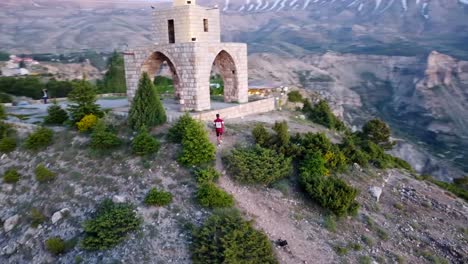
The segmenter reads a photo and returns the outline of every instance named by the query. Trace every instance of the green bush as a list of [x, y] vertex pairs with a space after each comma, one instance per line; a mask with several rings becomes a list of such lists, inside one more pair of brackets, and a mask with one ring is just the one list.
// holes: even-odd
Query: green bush
[[60, 125], [62, 124], [69, 119], [68, 113], [63, 109], [56, 103], [52, 104], [54, 105], [49, 106], [47, 110], [48, 111], [48, 115], [44, 118], [44, 123], [47, 124], [55, 124]]
[[350, 186], [342, 180], [331, 176], [325, 176], [327, 172], [324, 159], [317, 153], [311, 153], [306, 158], [304, 162], [302, 162], [300, 169], [300, 183], [302, 187], [310, 197], [323, 207], [330, 210], [337, 215], [341, 216], [349, 213], [352, 214], [358, 209], [358, 205], [355, 199], [358, 193], [357, 189]]
[[125, 239], [128, 233], [138, 230], [142, 222], [141, 218], [137, 216], [132, 205], [124, 203], [114, 203], [108, 199], [102, 202], [98, 208], [93, 218], [84, 222], [83, 224], [85, 236], [82, 242], [82, 247], [87, 250], [105, 250], [114, 247]]
[[334, 115], [326, 101], [322, 100], [317, 104], [315, 106], [311, 106], [310, 102], [307, 99], [303, 107], [303, 111], [310, 120], [318, 124], [320, 124], [328, 128], [333, 129], [340, 131], [347, 129], [344, 124], [339, 118]]
[[197, 121], [188, 124], [185, 129], [182, 141], [182, 152], [178, 159], [182, 164], [189, 165], [198, 165], [210, 162], [215, 159], [215, 146], [209, 141], [208, 134], [203, 124]]
[[52, 144], [53, 138], [53, 131], [47, 128], [41, 127], [34, 132], [28, 136], [24, 144], [24, 145], [26, 149], [36, 151], [40, 149], [45, 148], [51, 144]]
[[293, 102], [303, 102], [304, 99], [303, 98], [299, 91], [292, 91], [288, 93], [288, 101]]
[[233, 196], [227, 193], [223, 190], [215, 185], [214, 183], [210, 182], [204, 182], [199, 188], [196, 195], [198, 201], [203, 207], [214, 208], [232, 207], [234, 204], [234, 200]]
[[96, 125], [98, 121], [98, 117], [93, 114], [87, 114], [78, 122], [76, 122], [76, 126], [80, 132], [85, 132], [91, 129]]
[[134, 154], [142, 156], [147, 155], [149, 155], [158, 152], [159, 148], [160, 148], [160, 144], [158, 140], [149, 134], [147, 128], [143, 126], [132, 142], [132, 150]]
[[152, 188], [146, 196], [144, 200], [145, 205], [164, 206], [170, 204], [172, 201], [172, 194], [168, 192], [162, 191], [157, 190], [156, 188]]
[[425, 175], [423, 178], [428, 181], [452, 193], [465, 200], [466, 201], [468, 201], [468, 190], [465, 186], [465, 189], [461, 183], [465, 180], [459, 180], [453, 183], [450, 183], [437, 180], [430, 176]]
[[36, 180], [42, 183], [52, 181], [57, 177], [57, 174], [49, 170], [44, 166], [41, 164], [40, 164], [36, 167], [35, 172]]
[[354, 140], [352, 136], [348, 136], [343, 139], [343, 143], [339, 146], [342, 152], [346, 157], [349, 164], [350, 163], [351, 164], [356, 163], [364, 167], [368, 165], [369, 160], [369, 156], [364, 152], [356, 145]]
[[390, 136], [391, 132], [390, 128], [386, 123], [379, 119], [373, 119], [366, 123], [363, 127], [363, 135], [365, 138], [382, 147], [385, 149], [391, 149], [394, 143], [390, 141]]
[[30, 214], [31, 226], [35, 228], [44, 222], [45, 222], [46, 218], [38, 209], [34, 208], [33, 207]]
[[276, 259], [271, 245], [266, 235], [261, 232], [254, 229], [250, 223], [243, 220], [238, 211], [230, 209], [215, 211], [213, 215], [209, 217], [201, 227], [195, 229], [192, 234], [193, 238], [193, 242], [191, 246], [192, 260], [194, 264], [216, 263], [240, 263], [263, 264], [268, 264], [279, 263]]
[[139, 130], [143, 125], [150, 128], [156, 125], [162, 124], [166, 122], [166, 115], [165, 110], [153, 84], [150, 78], [147, 73], [144, 73], [141, 78], [139, 82], [138, 88], [134, 97], [129, 111], [128, 118], [128, 122], [131, 127], [135, 130]]
[[271, 140], [271, 136], [270, 135], [266, 129], [262, 124], [256, 124], [252, 131], [252, 135], [254, 139], [255, 143], [263, 147], [269, 147], [269, 144]]
[[0, 152], [7, 153], [14, 151], [17, 145], [16, 143], [16, 139], [12, 137], [8, 137], [8, 136], [0, 139]]
[[106, 150], [114, 148], [120, 146], [122, 142], [121, 141], [115, 133], [108, 131], [108, 130], [106, 126], [102, 120], [99, 120], [95, 126], [94, 125], [93, 131], [91, 135], [91, 139], [90, 144], [91, 148], [97, 150]]
[[0, 120], [6, 119], [7, 117], [6, 111], [3, 105], [3, 104], [0, 103]]
[[184, 135], [185, 133], [186, 128], [192, 126], [193, 123], [196, 122], [188, 113], [185, 113], [185, 114], [181, 116], [175, 124], [170, 128], [168, 133], [168, 137], [171, 142], [177, 143], [181, 143]]
[[53, 254], [54, 255], [59, 255], [65, 252], [65, 244], [64, 240], [59, 237], [53, 237], [46, 240], [45, 243], [46, 250]]
[[220, 176], [219, 172], [213, 167], [206, 167], [208, 168], [197, 169], [195, 172], [196, 179], [198, 184], [208, 183], [209, 182], [213, 182], [217, 180]]
[[3, 176], [3, 180], [6, 184], [7, 183], [13, 184], [18, 182], [21, 176], [17, 171], [16, 169], [9, 169], [7, 170], [6, 170]]
[[283, 154], [279, 154], [275, 151], [270, 149], [266, 149], [256, 145], [255, 147], [234, 149], [229, 155], [224, 157], [223, 159], [230, 174], [236, 180], [242, 183], [253, 184], [259, 184], [268, 185], [278, 180], [289, 176], [292, 170], [291, 158], [285, 158]]

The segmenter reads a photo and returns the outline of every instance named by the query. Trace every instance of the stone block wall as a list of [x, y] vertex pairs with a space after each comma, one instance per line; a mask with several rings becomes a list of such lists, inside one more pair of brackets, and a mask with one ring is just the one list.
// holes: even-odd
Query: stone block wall
[[264, 99], [258, 101], [241, 104], [234, 106], [222, 109], [209, 111], [201, 113], [192, 113], [191, 115], [196, 119], [203, 121], [211, 121], [216, 119], [216, 114], [220, 114], [221, 118], [225, 120], [247, 116], [257, 114], [264, 113], [272, 111], [276, 109], [276, 99], [273, 97]]
[[[226, 97], [226, 101], [235, 101], [240, 103], [244, 103], [248, 101], [247, 59], [247, 48], [246, 44], [240, 43], [180, 43], [176, 44], [155, 45], [148, 47], [138, 48], [124, 52], [126, 78], [127, 86], [127, 95], [130, 101], [133, 99], [142, 73], [146, 71], [156, 71], [157, 68], [153, 54], [157, 53], [162, 55], [170, 61], [167, 63], [173, 65], [174, 76], [178, 81], [181, 108], [182, 112], [191, 110], [200, 111], [211, 109], [209, 84], [210, 74], [213, 63], [222, 51], [229, 55], [223, 58], [228, 58], [235, 66], [234, 71], [230, 77], [235, 79], [236, 87], [229, 91]], [[153, 76], [156, 72], [149, 72]], [[217, 62], [223, 63], [223, 59]]]

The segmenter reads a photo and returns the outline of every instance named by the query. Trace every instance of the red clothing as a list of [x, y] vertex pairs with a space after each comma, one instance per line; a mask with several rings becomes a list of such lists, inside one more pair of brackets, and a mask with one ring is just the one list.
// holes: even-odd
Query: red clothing
[[220, 118], [218, 118], [214, 120], [214, 125], [216, 132], [221, 133], [223, 133], [224, 129], [224, 121]]

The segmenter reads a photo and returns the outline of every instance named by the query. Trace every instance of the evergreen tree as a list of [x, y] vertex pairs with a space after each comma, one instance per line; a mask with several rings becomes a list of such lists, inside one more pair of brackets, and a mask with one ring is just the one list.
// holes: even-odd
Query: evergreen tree
[[54, 103], [54, 104], [49, 107], [48, 108], [48, 116], [45, 117], [44, 122], [44, 123], [49, 124], [57, 124], [61, 125], [62, 124], [66, 121], [68, 120], [68, 116], [67, 112], [63, 109], [55, 102]]
[[128, 119], [129, 124], [134, 130], [138, 130], [142, 126], [151, 127], [162, 124], [166, 122], [166, 114], [163, 106], [150, 78], [147, 73], [144, 73], [141, 79], [130, 109]]
[[91, 135], [91, 139], [90, 144], [91, 148], [97, 150], [106, 150], [114, 148], [120, 146], [122, 142], [118, 136], [114, 133], [108, 130], [108, 129], [102, 120], [99, 120], [95, 126], [94, 125], [93, 131]]
[[366, 123], [363, 127], [363, 134], [365, 138], [386, 149], [391, 149], [393, 145], [393, 144], [390, 140], [390, 136], [391, 132], [390, 128], [386, 123], [379, 119], [373, 119]]
[[5, 108], [4, 108], [3, 104], [0, 104], [0, 120], [5, 119], [6, 119], [7, 115], [6, 114]]
[[159, 150], [160, 144], [158, 140], [149, 134], [147, 128], [144, 126], [142, 126], [137, 136], [133, 139], [132, 144], [132, 150], [135, 154], [143, 156], [143, 155], [147, 155], [155, 153]]
[[203, 124], [199, 122], [195, 121], [188, 124], [185, 130], [182, 141], [182, 153], [179, 159], [180, 162], [187, 165], [198, 165], [209, 162], [214, 160], [215, 156], [215, 148], [213, 144], [209, 141], [208, 135]]
[[107, 65], [108, 69], [104, 77], [103, 83], [102, 92], [125, 93], [126, 91], [126, 83], [125, 76], [124, 61], [123, 56], [115, 50]]
[[73, 122], [75, 123], [80, 121], [84, 116], [89, 114], [93, 114], [98, 117], [102, 117], [103, 113], [100, 109], [99, 105], [95, 104], [97, 99], [95, 90], [91, 83], [90, 83], [84, 79], [81, 81], [73, 84], [74, 88], [69, 94], [68, 98], [71, 103], [68, 108]]

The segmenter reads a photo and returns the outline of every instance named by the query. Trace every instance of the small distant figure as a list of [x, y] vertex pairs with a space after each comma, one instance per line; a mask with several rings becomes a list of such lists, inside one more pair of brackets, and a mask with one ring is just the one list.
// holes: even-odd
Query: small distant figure
[[42, 92], [43, 90], [43, 100], [44, 104], [47, 104], [48, 94], [47, 93], [47, 89], [43, 89]]
[[216, 114], [216, 118], [214, 121], [214, 125], [216, 133], [217, 138], [217, 142], [218, 146], [222, 143], [222, 138], [224, 130], [224, 123], [223, 119], [221, 119], [219, 114]]

